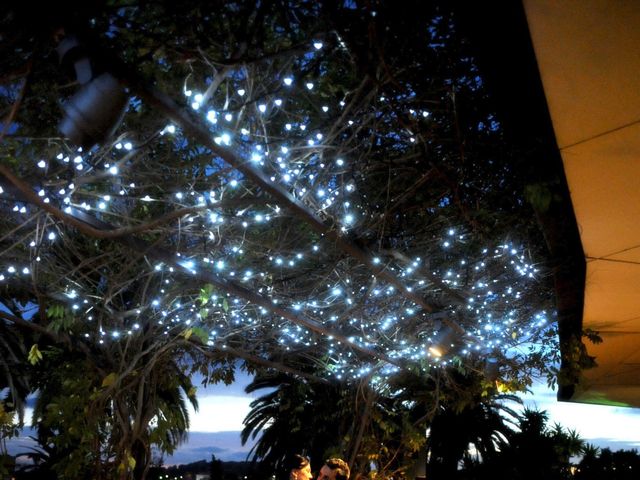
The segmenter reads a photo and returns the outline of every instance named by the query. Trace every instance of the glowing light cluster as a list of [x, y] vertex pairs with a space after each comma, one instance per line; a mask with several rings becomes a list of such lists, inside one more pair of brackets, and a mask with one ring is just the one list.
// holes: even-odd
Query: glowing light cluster
[[[149, 328], [167, 337], [191, 336], [197, 327], [200, 341], [213, 348], [256, 348], [276, 345], [288, 352], [313, 349], [327, 366], [327, 373], [338, 378], [359, 378], [377, 371], [381, 377], [396, 374], [404, 363], [418, 363], [425, 369], [445, 366], [479, 353], [508, 355], [519, 345], [535, 340], [537, 332], [548, 327], [546, 313], [523, 310], [525, 293], [540, 272], [518, 247], [509, 244], [473, 251], [462, 229], [448, 228], [438, 240], [439, 251], [424, 251], [408, 245], [401, 253], [406, 262], [386, 250], [374, 251], [366, 265], [336, 249], [335, 243], [312, 231], [241, 173], [204, 149], [190, 144], [178, 126], [168, 123], [148, 145], [121, 138], [97, 152], [64, 151], [35, 163], [43, 187], [36, 187], [37, 196], [70, 214], [76, 209], [93, 215], [97, 220], [118, 224], [122, 218], [137, 218], [132, 227], [182, 209], [178, 224], [154, 225], [146, 232], [153, 242], [161, 237], [176, 261], [146, 262], [143, 293], [138, 292], [124, 320], [111, 324], [97, 320], [107, 314], [102, 285], [82, 284], [86, 280], [72, 272], [70, 282], [60, 286], [68, 312], [84, 321], [83, 337], [99, 343], [123, 342]], [[361, 178], [347, 151], [341, 151], [336, 130], [354, 128], [359, 118], [340, 118], [347, 104], [341, 99], [330, 101], [322, 95], [324, 77], [301, 78], [293, 67], [258, 86], [240, 73], [229, 80], [229, 96], [207, 96], [205, 85], [185, 85], [183, 96], [217, 145], [230, 149], [255, 171], [345, 237], [361, 235], [379, 213], [366, 197], [366, 178]], [[49, 252], [59, 252], [68, 236], [52, 221], [26, 240], [33, 263]], [[185, 156], [183, 165], [148, 169], [150, 178], [137, 174], [138, 163], [155, 161], [150, 151], [157, 147]], [[29, 263], [1, 267], [0, 281], [33, 273]], [[431, 314], [406, 295], [412, 291], [440, 304], [442, 316]], [[304, 59], [331, 54], [325, 42], [313, 41]], [[415, 148], [416, 134], [404, 131], [393, 139], [404, 149]], [[224, 289], [223, 284], [240, 285], [261, 301], [253, 301]], [[391, 272], [402, 284], [402, 289], [377, 278], [373, 271]], [[423, 108], [410, 110], [410, 115], [425, 123], [432, 115]], [[167, 187], [154, 184], [160, 179], [182, 178], [184, 183]], [[31, 214], [32, 207], [16, 203], [12, 211], [22, 216]], [[383, 96], [378, 100], [386, 109], [390, 99]], [[321, 106], [314, 112], [309, 104]]]

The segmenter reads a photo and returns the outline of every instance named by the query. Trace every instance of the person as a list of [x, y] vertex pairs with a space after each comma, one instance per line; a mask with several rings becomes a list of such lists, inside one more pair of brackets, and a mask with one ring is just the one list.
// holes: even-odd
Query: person
[[285, 460], [285, 467], [289, 472], [289, 480], [311, 480], [312, 476], [310, 463], [308, 459], [300, 455], [295, 454]]
[[328, 458], [318, 474], [317, 480], [348, 480], [350, 475], [350, 470], [348, 464], [343, 460], [339, 458]]

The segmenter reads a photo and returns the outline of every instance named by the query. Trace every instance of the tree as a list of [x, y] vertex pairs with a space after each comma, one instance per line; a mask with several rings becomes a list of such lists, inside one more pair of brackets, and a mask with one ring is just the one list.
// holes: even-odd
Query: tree
[[387, 385], [373, 387], [366, 382], [347, 388], [316, 381], [300, 381], [283, 374], [272, 376], [259, 376], [246, 388], [249, 393], [268, 388], [269, 392], [252, 402], [242, 435], [243, 442], [262, 433], [252, 452], [254, 460], [258, 459], [277, 472], [281, 461], [294, 452], [303, 452], [310, 457], [313, 465], [320, 464], [327, 456], [338, 455], [348, 459], [354, 470], [362, 473], [369, 472], [379, 478], [388, 478], [395, 475], [407, 475], [416, 463], [427, 462], [427, 475], [431, 478], [454, 478], [460, 462], [469, 456], [470, 445], [474, 446], [477, 459], [494, 460], [514, 433], [508, 417], [515, 419], [518, 415], [504, 403], [519, 400], [515, 396], [497, 393], [496, 386], [477, 373], [456, 371], [443, 375], [419, 375], [415, 372], [398, 375]]
[[553, 479], [568, 479], [573, 477], [571, 458], [580, 455], [583, 451], [585, 443], [575, 431], [565, 428], [558, 424], [548, 426], [548, 414], [543, 411], [531, 410], [527, 408], [519, 416], [517, 428], [508, 434], [497, 455], [485, 459], [486, 461], [467, 472], [471, 479], [474, 472], [480, 476], [490, 474], [497, 478], [522, 479], [548, 478]]
[[216, 459], [215, 455], [212, 454], [209, 474], [210, 480], [224, 480], [224, 470], [223, 465], [221, 460]]
[[301, 381], [294, 377], [282, 374], [259, 374], [246, 388], [246, 392], [250, 393], [265, 389], [271, 390], [252, 402], [250, 412], [245, 419], [241, 439], [244, 444], [251, 438], [258, 438], [252, 450], [253, 460], [259, 459], [264, 466], [284, 478], [289, 474], [284, 471], [283, 463], [290, 455], [303, 453], [311, 459], [312, 465], [319, 465], [332, 454], [343, 456], [346, 452], [345, 435], [351, 423], [348, 417], [351, 412], [345, 407], [348, 402], [349, 391], [339, 384], [330, 384], [323, 382]]
[[[18, 328], [0, 317], [0, 391], [5, 392], [0, 399], [0, 405], [4, 414], [12, 416], [17, 413], [18, 424], [22, 424], [26, 398], [30, 390], [27, 372], [28, 370], [25, 340]], [[13, 420], [7, 426], [13, 425]], [[3, 433], [2, 438], [7, 438]]]
[[[545, 257], [533, 213], [525, 199], [526, 169], [503, 143], [501, 127], [464, 40], [446, 6], [415, 1], [409, 18], [388, 2], [220, 2], [214, 6], [194, 0], [187, 2], [100, 4], [71, 12], [60, 7], [37, 23], [18, 5], [3, 18], [3, 84], [0, 101], [6, 115], [0, 169], [3, 264], [7, 263], [2, 295], [36, 304], [39, 313], [25, 323], [17, 315], [2, 317], [47, 347], [35, 375], [51, 395], [41, 395], [42, 413], [62, 393], [49, 381], [47, 366], [54, 365], [59, 382], [71, 384], [79, 409], [89, 408], [90, 432], [79, 444], [96, 462], [106, 460], [124, 476], [145, 476], [151, 443], [169, 452], [180, 440], [187, 425], [181, 393], [192, 399], [189, 375], [199, 368], [209, 381], [231, 378], [230, 358], [240, 358], [249, 366], [285, 372], [298, 380], [313, 375], [329, 379], [338, 390], [370, 380], [375, 387], [352, 388], [351, 399], [371, 399], [371, 423], [359, 430], [352, 423], [354, 445], [395, 432], [407, 419], [389, 385], [398, 373], [416, 371], [444, 389], [455, 385], [455, 370], [481, 370], [492, 360], [502, 382], [521, 389], [558, 357], [555, 329], [550, 319], [551, 285], [537, 263]], [[116, 76], [131, 96], [124, 119], [112, 138], [80, 151], [56, 131], [59, 98], [70, 104], [80, 87], [51, 54], [57, 40], [75, 34], [95, 67]], [[74, 422], [77, 418], [48, 419], [56, 442], [69, 443], [55, 421]], [[383, 415], [397, 415], [387, 433]]]
[[613, 452], [608, 448], [600, 449], [592, 445], [587, 445], [584, 450], [584, 454], [577, 467], [575, 477], [576, 479], [585, 480], [604, 478], [618, 479], [623, 480], [635, 478], [640, 470], [640, 456], [636, 450], [621, 450]]
[[[504, 403], [509, 402], [520, 402], [518, 396], [499, 394], [493, 385], [488, 385], [484, 378], [473, 374], [458, 377], [458, 388], [467, 390], [466, 396], [455, 396], [442, 401], [428, 425], [429, 431], [427, 442], [427, 478], [457, 478], [460, 462], [464, 460], [479, 461], [490, 461], [498, 456], [500, 451], [505, 448], [512, 433], [514, 420], [517, 416], [516, 412]], [[476, 454], [469, 453], [472, 446]]]

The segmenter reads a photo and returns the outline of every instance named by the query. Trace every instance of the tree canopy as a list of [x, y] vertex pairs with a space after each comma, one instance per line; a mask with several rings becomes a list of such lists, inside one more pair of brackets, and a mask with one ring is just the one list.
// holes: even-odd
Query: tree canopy
[[[55, 415], [56, 384], [42, 369], [67, 369], [64, 393], [79, 396], [76, 413], [91, 412], [93, 437], [80, 439], [96, 460], [107, 456], [124, 474], [148, 466], [150, 443], [170, 452], [188, 423], [178, 398], [196, 398], [189, 376], [197, 370], [209, 381], [231, 381], [236, 358], [252, 369], [276, 369], [303, 378], [346, 383], [363, 380], [384, 390], [395, 375], [413, 371], [436, 380], [442, 392], [455, 372], [474, 372], [507, 390], [525, 389], [534, 373], [548, 372], [558, 359], [551, 286], [544, 266], [545, 252], [531, 203], [546, 203], [526, 175], [536, 166], [524, 163], [508, 144], [471, 51], [447, 7], [436, 2], [408, 2], [404, 12], [391, 2], [282, 1], [268, 2], [104, 2], [74, 11], [60, 7], [34, 21], [29, 10], [15, 5], [3, 13], [1, 105], [5, 119], [0, 147], [0, 274], [2, 330], [18, 341], [3, 341], [0, 386], [9, 387], [7, 399], [15, 407], [26, 390], [15, 378], [14, 357], [30, 364], [31, 388], [41, 387], [42, 429], [61, 435], [64, 429]], [[127, 97], [126, 112], [113, 136], [83, 149], [61, 136], [57, 127], [84, 88], [54, 49], [74, 35], [97, 75], [105, 72], [117, 79]]]

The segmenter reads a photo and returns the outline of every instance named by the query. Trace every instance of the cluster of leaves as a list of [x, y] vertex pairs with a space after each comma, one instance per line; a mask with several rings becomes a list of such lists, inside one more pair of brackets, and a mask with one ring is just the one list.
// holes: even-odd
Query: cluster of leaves
[[614, 480], [630, 480], [637, 477], [640, 467], [640, 455], [637, 450], [626, 450], [612, 451], [608, 448], [600, 449], [591, 445], [586, 445], [583, 456], [577, 467], [574, 477], [578, 480], [593, 480], [602, 478], [606, 478]]
[[587, 445], [574, 430], [564, 428], [561, 424], [548, 425], [548, 414], [543, 411], [525, 409], [517, 418], [516, 428], [506, 432], [499, 443], [499, 450], [491, 455], [481, 456], [482, 460], [467, 457], [466, 472], [461, 474], [461, 478], [484, 478], [489, 474], [498, 478], [532, 479], [536, 478], [565, 479], [573, 478], [572, 469], [572, 457], [576, 457], [582, 454]]
[[[309, 456], [313, 467], [321, 464], [329, 455], [338, 455], [349, 460], [353, 470], [370, 478], [407, 478], [423, 475], [425, 464], [427, 478], [450, 478], [469, 479], [494, 477], [526, 479], [543, 478], [563, 479], [574, 478], [574, 458], [584, 455], [579, 467], [585, 479], [597, 471], [612, 470], [610, 452], [604, 451], [601, 461], [576, 432], [557, 424], [549, 425], [547, 412], [525, 409], [519, 412], [507, 405], [521, 403], [517, 396], [500, 394], [495, 386], [489, 387], [481, 374], [457, 371], [440, 377], [438, 381], [415, 372], [397, 376], [392, 384], [373, 388], [366, 382], [339, 391], [323, 383], [300, 382], [284, 375], [257, 378], [246, 390], [252, 392], [268, 388], [268, 392], [253, 402], [251, 411], [245, 420], [244, 440], [263, 431], [253, 451], [254, 459], [260, 459], [274, 471], [288, 455], [301, 452]], [[631, 457], [623, 461], [631, 465]]]

